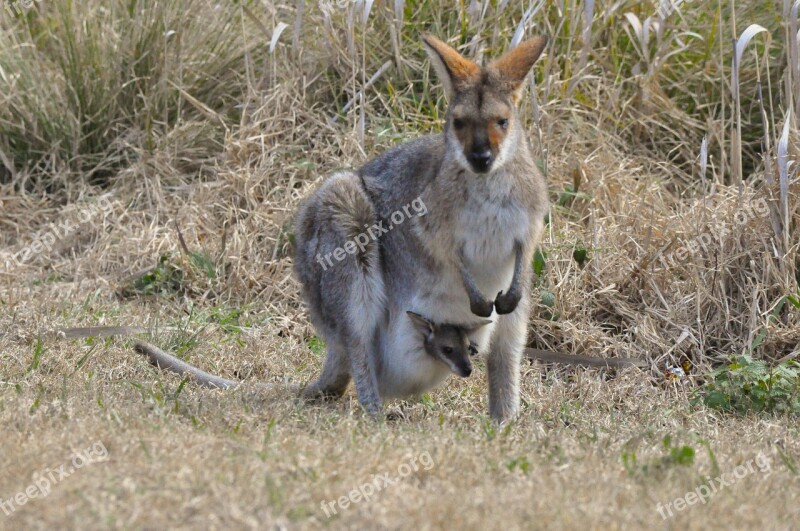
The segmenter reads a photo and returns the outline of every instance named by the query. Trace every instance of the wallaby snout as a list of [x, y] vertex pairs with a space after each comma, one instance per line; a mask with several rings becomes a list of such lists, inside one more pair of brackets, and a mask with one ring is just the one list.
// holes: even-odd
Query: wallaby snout
[[480, 150], [473, 150], [471, 154], [469, 155], [468, 160], [476, 173], [486, 173], [490, 168], [493, 161], [493, 156], [491, 151], [488, 147]]
[[457, 364], [457, 375], [464, 378], [468, 377], [472, 374], [473, 369], [471, 361], [468, 358], [462, 362]]
[[472, 144], [469, 153], [465, 154], [473, 170], [477, 173], [486, 173], [490, 168], [494, 158], [490, 143], [488, 132], [484, 127], [474, 127], [473, 132]]

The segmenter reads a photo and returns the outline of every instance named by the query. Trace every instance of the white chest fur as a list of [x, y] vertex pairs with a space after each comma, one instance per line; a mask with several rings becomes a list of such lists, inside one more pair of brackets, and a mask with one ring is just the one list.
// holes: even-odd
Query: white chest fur
[[[472, 179], [467, 200], [456, 214], [456, 221], [453, 236], [454, 252], [463, 251], [467, 266], [482, 294], [492, 301], [501, 290], [508, 290], [513, 276], [516, 241], [524, 242], [530, 237], [530, 214], [513, 199], [508, 181], [501, 174], [489, 177]], [[435, 272], [435, 279], [428, 278], [413, 298], [395, 311], [412, 310], [441, 322], [462, 324], [473, 323], [478, 319], [470, 310], [468, 297], [459, 272], [454, 267], [447, 267]], [[393, 372], [406, 374], [410, 381], [425, 387], [436, 384], [447, 375], [446, 368], [423, 353], [422, 357], [409, 355], [415, 342], [419, 342], [411, 330], [393, 326], [388, 348], [392, 353], [388, 356]], [[471, 338], [477, 342], [480, 351], [486, 352], [495, 325], [491, 324], [482, 328]], [[398, 360], [409, 360], [415, 358], [415, 362], [401, 364]], [[494, 313], [491, 319], [497, 321]]]
[[[445, 365], [435, 360], [422, 350], [422, 339], [406, 317], [405, 310], [411, 310], [443, 323], [469, 324], [479, 320], [470, 310], [468, 297], [458, 270], [453, 267], [442, 267], [441, 270], [429, 271], [424, 282], [409, 299], [395, 300], [391, 308], [387, 326], [382, 333], [379, 350], [382, 356], [378, 378], [380, 393], [382, 397], [417, 395], [440, 384], [451, 373]], [[512, 280], [515, 256], [515, 242], [526, 242], [531, 232], [529, 212], [513, 198], [510, 180], [500, 173], [489, 176], [473, 176], [469, 179], [467, 199], [454, 213], [455, 221], [452, 237], [453, 249], [447, 251], [457, 253], [462, 250], [468, 268], [480, 290], [487, 299], [493, 300], [500, 290], [507, 290]], [[481, 352], [487, 352], [495, 322], [479, 329], [471, 338], [476, 341]], [[497, 317], [494, 313], [491, 320], [496, 321]]]
[[514, 200], [508, 181], [503, 175], [493, 175], [484, 179], [471, 180], [468, 199], [464, 207], [459, 214], [454, 236], [454, 242], [457, 249], [462, 249], [469, 268], [475, 278], [476, 282], [487, 297], [494, 296], [499, 289], [503, 289], [510, 282], [513, 271], [515, 241], [523, 242], [527, 240], [530, 229], [529, 213]]

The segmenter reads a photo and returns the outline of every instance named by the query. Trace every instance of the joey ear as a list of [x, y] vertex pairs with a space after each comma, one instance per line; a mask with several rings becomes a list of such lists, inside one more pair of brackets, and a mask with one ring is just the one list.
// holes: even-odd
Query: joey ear
[[492, 320], [487, 319], [483, 319], [477, 323], [466, 328], [465, 329], [468, 335], [475, 332], [481, 328], [493, 322], [492, 321]]
[[477, 64], [465, 58], [453, 48], [429, 33], [424, 33], [422, 37], [426, 51], [436, 72], [444, 87], [448, 100], [452, 98], [453, 92], [460, 89], [480, 76], [481, 69]]
[[513, 101], [517, 103], [521, 95], [521, 90], [526, 76], [543, 51], [548, 41], [545, 36], [538, 36], [525, 41], [508, 51], [503, 55], [489, 64], [487, 68], [494, 71], [498, 76], [502, 88], [511, 92]]
[[418, 314], [412, 311], [406, 311], [411, 320], [415, 328], [426, 337], [431, 337], [434, 332], [434, 326], [433, 322]]

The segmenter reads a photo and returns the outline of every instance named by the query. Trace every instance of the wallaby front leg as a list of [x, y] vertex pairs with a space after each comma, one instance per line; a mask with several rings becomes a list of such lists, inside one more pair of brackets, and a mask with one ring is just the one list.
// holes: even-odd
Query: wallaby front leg
[[486, 318], [492, 314], [494, 303], [484, 297], [467, 267], [464, 255], [462, 248], [459, 252], [459, 262], [458, 266], [463, 285], [467, 292], [470, 304], [470, 309], [474, 315]]
[[515, 262], [513, 275], [510, 287], [506, 292], [500, 291], [495, 299], [494, 304], [496, 310], [499, 315], [512, 313], [516, 308], [520, 301], [523, 293], [522, 286], [522, 278], [523, 246], [521, 242], [515, 241]]

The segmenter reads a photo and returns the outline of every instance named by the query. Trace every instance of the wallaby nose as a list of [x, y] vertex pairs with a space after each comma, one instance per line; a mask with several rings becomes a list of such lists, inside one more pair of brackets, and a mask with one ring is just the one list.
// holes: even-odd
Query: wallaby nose
[[484, 172], [488, 170], [492, 162], [492, 154], [491, 150], [487, 149], [483, 149], [481, 150], [477, 150], [472, 152], [470, 156], [470, 161], [474, 169], [479, 172]]
[[465, 364], [460, 367], [460, 376], [465, 378], [470, 376], [472, 372], [473, 369], [471, 364]]

